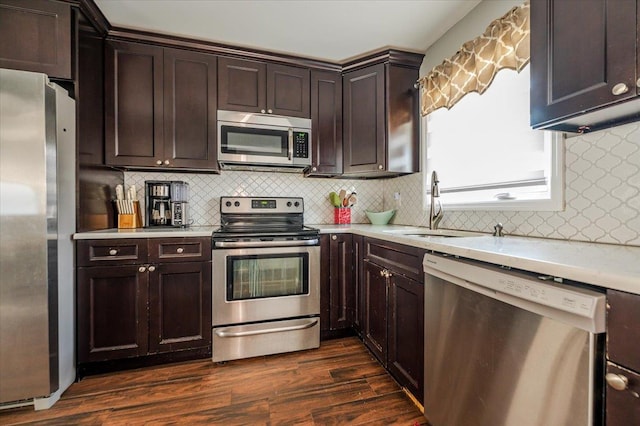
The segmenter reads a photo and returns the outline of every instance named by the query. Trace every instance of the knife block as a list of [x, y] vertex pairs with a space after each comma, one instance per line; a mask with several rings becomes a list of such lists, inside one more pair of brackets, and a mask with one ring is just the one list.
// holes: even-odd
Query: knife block
[[140, 205], [138, 201], [134, 201], [133, 206], [134, 214], [118, 214], [118, 229], [133, 229], [138, 228], [143, 226], [141, 216]]

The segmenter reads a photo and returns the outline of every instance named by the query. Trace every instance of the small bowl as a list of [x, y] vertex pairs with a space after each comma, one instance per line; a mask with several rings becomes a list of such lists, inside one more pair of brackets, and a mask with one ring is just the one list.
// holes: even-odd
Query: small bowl
[[372, 225], [385, 225], [388, 223], [395, 213], [394, 209], [381, 212], [377, 212], [365, 211], [365, 212]]

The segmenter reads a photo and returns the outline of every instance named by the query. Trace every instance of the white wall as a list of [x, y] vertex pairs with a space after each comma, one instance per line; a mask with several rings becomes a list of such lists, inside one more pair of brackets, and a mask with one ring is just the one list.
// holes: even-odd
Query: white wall
[[[567, 139], [565, 159], [565, 210], [558, 212], [507, 211], [447, 211], [445, 205], [445, 212], [441, 227], [446, 228], [490, 232], [496, 222], [502, 222], [507, 233], [517, 235], [609, 243], [640, 246], [640, 123], [632, 123], [605, 130]], [[464, 42], [480, 35], [491, 21], [501, 16], [521, 1], [484, 0], [427, 51], [421, 69], [421, 77], [444, 59], [453, 55]], [[385, 181], [385, 199], [389, 200], [394, 192], [401, 192], [402, 205], [394, 220], [395, 224], [428, 226], [428, 213], [423, 208], [424, 187], [422, 174], [417, 174]]]

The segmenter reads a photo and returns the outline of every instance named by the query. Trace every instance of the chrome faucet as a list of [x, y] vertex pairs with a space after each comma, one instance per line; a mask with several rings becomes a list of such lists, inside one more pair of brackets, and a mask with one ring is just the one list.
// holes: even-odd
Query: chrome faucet
[[[436, 171], [433, 171], [431, 176], [430, 197], [429, 224], [430, 229], [437, 229], [439, 223], [442, 219], [443, 215], [443, 208], [440, 200], [439, 199], [440, 196], [438, 184], [439, 182], [438, 177]], [[435, 205], [436, 200], [438, 204], [438, 208], [436, 212]]]

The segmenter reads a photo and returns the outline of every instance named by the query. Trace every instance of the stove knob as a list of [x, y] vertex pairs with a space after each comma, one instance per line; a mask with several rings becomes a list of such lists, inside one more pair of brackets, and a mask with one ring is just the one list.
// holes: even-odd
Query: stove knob
[[235, 201], [234, 204], [235, 207], [239, 207], [240, 206], [240, 202], [239, 201]]
[[229, 201], [228, 201], [225, 203], [226, 207], [229, 207], [233, 204]]
[[294, 204], [295, 207], [299, 207], [300, 204], [297, 200]]
[[286, 203], [287, 207], [291, 207], [292, 205], [291, 201], [289, 201]]

